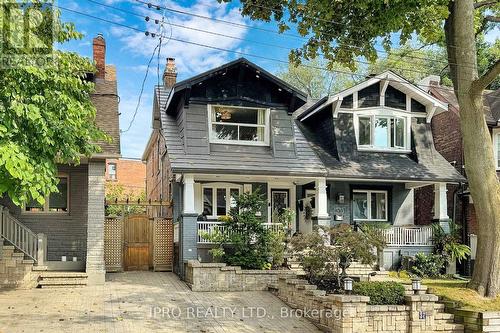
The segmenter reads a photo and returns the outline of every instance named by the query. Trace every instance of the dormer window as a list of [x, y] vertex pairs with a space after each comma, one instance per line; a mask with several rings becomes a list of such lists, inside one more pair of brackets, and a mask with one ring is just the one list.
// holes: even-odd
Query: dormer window
[[406, 149], [407, 135], [406, 118], [393, 116], [360, 115], [358, 118], [358, 144], [360, 148], [387, 149]]
[[269, 145], [269, 109], [242, 107], [215, 105], [209, 105], [209, 121], [210, 143], [217, 143], [255, 145]]

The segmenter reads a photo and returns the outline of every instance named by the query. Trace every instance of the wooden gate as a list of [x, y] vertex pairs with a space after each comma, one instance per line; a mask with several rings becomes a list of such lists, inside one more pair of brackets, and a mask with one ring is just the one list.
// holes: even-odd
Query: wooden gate
[[151, 217], [147, 215], [136, 215], [138, 214], [121, 217], [110, 217], [106, 218], [104, 227], [105, 235], [104, 249], [106, 269], [107, 272], [114, 272], [126, 270], [147, 270], [152, 269], [156, 271], [171, 271], [173, 268], [173, 224], [171, 218]]
[[147, 270], [154, 265], [152, 265], [152, 223], [147, 215], [129, 215], [123, 220], [124, 226], [124, 270]]

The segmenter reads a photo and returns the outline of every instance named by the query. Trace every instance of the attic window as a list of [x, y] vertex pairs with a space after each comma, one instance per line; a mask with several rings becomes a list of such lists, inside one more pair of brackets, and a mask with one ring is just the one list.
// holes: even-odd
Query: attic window
[[369, 86], [365, 88], [358, 91], [358, 106], [359, 108], [379, 106], [380, 104], [380, 83], [376, 83], [374, 84]]
[[352, 94], [343, 98], [341, 105], [341, 108], [347, 108], [352, 109], [353, 107], [353, 96]]
[[411, 101], [411, 111], [414, 112], [421, 112], [425, 113], [426, 112], [426, 108], [425, 105], [424, 105], [412, 98]]
[[209, 118], [210, 142], [215, 143], [240, 144], [249, 145], [269, 145], [269, 110], [267, 109], [227, 106], [217, 106], [209, 105]]
[[357, 141], [360, 149], [389, 150], [404, 150], [408, 149], [408, 121], [406, 117], [369, 115], [360, 115], [357, 119]]
[[406, 110], [406, 95], [402, 92], [394, 88], [390, 85], [388, 85], [388, 86], [385, 93], [385, 106], [399, 109]]

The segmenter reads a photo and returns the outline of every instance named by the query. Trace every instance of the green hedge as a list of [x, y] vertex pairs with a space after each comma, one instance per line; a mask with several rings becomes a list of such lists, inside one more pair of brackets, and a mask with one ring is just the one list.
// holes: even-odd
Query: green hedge
[[399, 305], [404, 304], [405, 288], [401, 283], [389, 281], [380, 282], [360, 282], [354, 283], [353, 288], [353, 294], [357, 295], [368, 296], [370, 297], [370, 302], [367, 304], [376, 305]]

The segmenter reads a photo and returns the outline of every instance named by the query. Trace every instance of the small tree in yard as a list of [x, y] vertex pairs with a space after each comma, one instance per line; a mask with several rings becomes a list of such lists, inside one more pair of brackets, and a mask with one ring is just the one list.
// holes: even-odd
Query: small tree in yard
[[342, 274], [345, 268], [349, 267], [351, 261], [358, 261], [364, 264], [373, 264], [378, 257], [373, 251], [386, 244], [381, 235], [374, 232], [368, 233], [357, 232], [350, 225], [342, 224], [331, 228], [320, 228], [320, 232], [315, 232], [303, 235], [295, 236], [292, 240], [292, 245], [294, 253], [299, 259], [303, 268], [308, 273], [308, 280], [319, 287], [330, 292], [340, 289]]
[[218, 244], [217, 248], [211, 251], [212, 255], [221, 259], [229, 265], [234, 265], [241, 266], [245, 268], [256, 269], [266, 268], [266, 264], [269, 264], [271, 252], [270, 246], [271, 242], [271, 232], [263, 226], [264, 218], [256, 214], [265, 208], [265, 196], [258, 191], [252, 193], [243, 193], [235, 198], [236, 206], [230, 210], [230, 214], [220, 219], [223, 222], [220, 228], [218, 228], [211, 235], [207, 233], [202, 233], [201, 236], [206, 239]]

